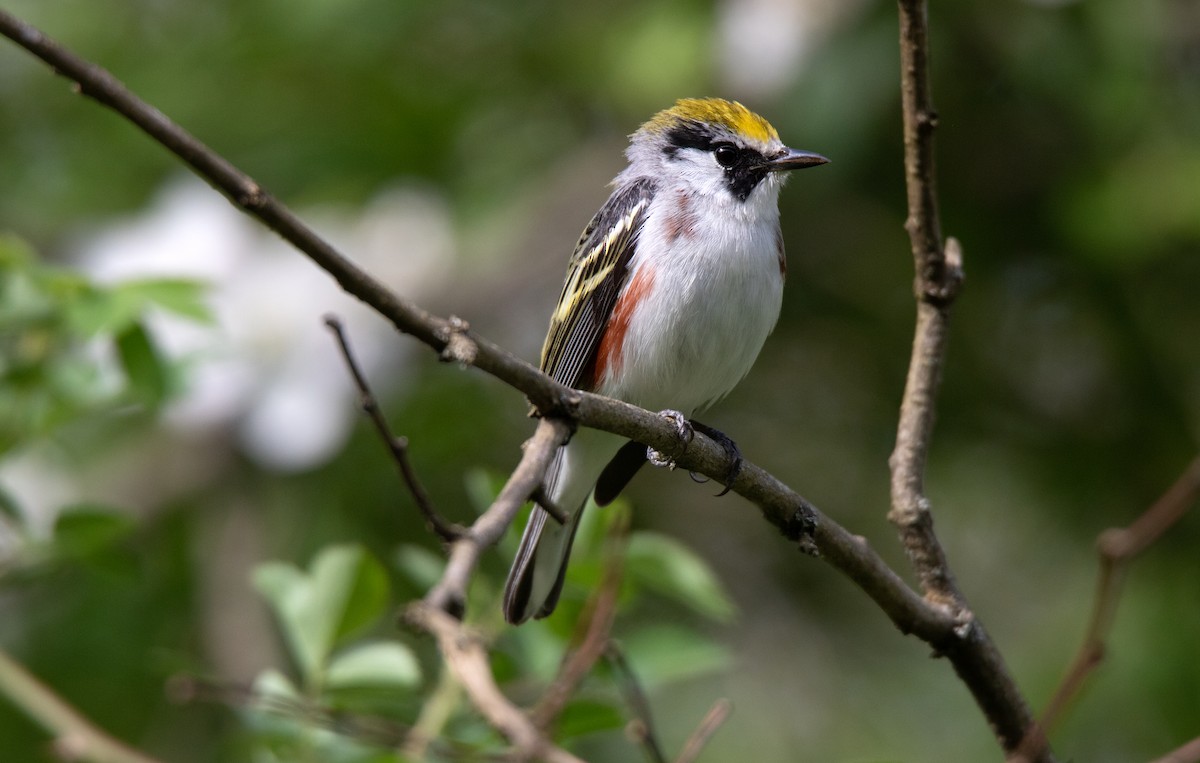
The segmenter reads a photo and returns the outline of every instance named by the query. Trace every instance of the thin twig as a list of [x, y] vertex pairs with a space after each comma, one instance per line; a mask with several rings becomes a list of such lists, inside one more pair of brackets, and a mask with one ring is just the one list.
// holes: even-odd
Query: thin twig
[[667, 759], [657, 738], [655, 731], [648, 699], [622, 650], [615, 642], [608, 641], [604, 656], [616, 675], [618, 683], [628, 705], [634, 714], [634, 718], [627, 727], [627, 733], [637, 742], [642, 745], [651, 763], [667, 763]]
[[1098, 551], [1102, 559], [1106, 559], [1115, 564], [1130, 560], [1145, 550], [1183, 517], [1193, 506], [1200, 495], [1200, 456], [1196, 456], [1172, 486], [1150, 507], [1126, 528], [1117, 528], [1102, 533], [1097, 542]]
[[729, 716], [732, 711], [732, 704], [726, 699], [722, 698], [717, 700], [688, 739], [674, 763], [693, 763], [698, 757], [711, 738]]
[[408, 439], [394, 435], [364, 375], [353, 354], [340, 319], [332, 315], [327, 315], [324, 320], [335, 336], [342, 355], [359, 393], [361, 408], [368, 416], [390, 452], [403, 480], [427, 525], [443, 542], [450, 543], [462, 535], [463, 528], [442, 518], [433, 506], [430, 497], [421, 484], [408, 458]]
[[1107, 639], [1112, 627], [1121, 595], [1121, 588], [1130, 563], [1149, 547], [1192, 508], [1200, 497], [1200, 455], [1188, 466], [1167, 491], [1127, 527], [1106, 529], [1097, 539], [1099, 570], [1093, 608], [1083, 641], [1058, 687], [1039, 719], [1037, 732], [1031, 731], [1020, 747], [1013, 763], [1022, 763], [1035, 757], [1045, 743], [1044, 732], [1054, 728], [1063, 713], [1082, 688], [1090, 674], [1103, 662], [1107, 651]]
[[410, 604], [405, 611], [405, 621], [435, 636], [445, 664], [465, 690], [472, 703], [488, 722], [513, 744], [517, 758], [545, 760], [551, 763], [577, 763], [579, 759], [552, 745], [535, 723], [500, 692], [491, 669], [486, 649], [480, 638], [468, 632], [462, 622], [469, 583], [483, 551], [498, 541], [511, 523], [516, 513], [542, 482], [557, 449], [569, 439], [573, 427], [559, 419], [542, 418], [525, 448], [522, 459], [493, 503], [462, 535], [450, 544], [450, 557], [443, 575], [422, 601]]
[[579, 758], [551, 744], [527, 716], [507, 699], [496, 684], [491, 669], [487, 652], [480, 638], [468, 631], [461, 621], [423, 601], [411, 603], [405, 610], [405, 620], [434, 636], [447, 664], [464, 688], [474, 705], [487, 720], [490, 725], [504, 735], [514, 747], [515, 756], [522, 760], [543, 760], [549, 763], [582, 763]]
[[156, 763], [155, 759], [130, 747], [101, 730], [61, 698], [5, 652], [0, 649], [0, 692], [15, 705], [54, 737], [57, 752], [65, 760], [89, 761], [93, 763]]
[[448, 666], [442, 664], [436, 685], [423, 701], [420, 713], [401, 747], [402, 754], [408, 759], [419, 761], [426, 759], [428, 749], [440, 735], [460, 704], [463, 693], [461, 686], [455, 679]]
[[482, 514], [461, 537], [451, 544], [449, 561], [441, 578], [427, 594], [424, 600], [432, 606], [461, 617], [465, 607], [467, 588], [482, 552], [494, 544], [502, 537], [518, 511], [541, 484], [557, 449], [569, 439], [572, 429], [568, 423], [560, 419], [543, 418], [539, 422], [534, 434], [525, 444], [523, 457], [489, 509]]
[[625, 552], [628, 544], [629, 524], [629, 512], [622, 512], [610, 526], [606, 544], [601, 582], [590, 598], [577, 628], [576, 645], [565, 656], [555, 679], [547, 689], [530, 714], [538, 728], [547, 729], [560, 714], [583, 680], [606, 651], [612, 626], [615, 619], [617, 601], [623, 576]]
[[535, 490], [531, 496], [531, 500], [545, 511], [561, 525], [565, 525], [569, 520], [569, 515], [559, 506], [554, 502], [546, 492], [543, 485], [539, 485]]
[[[408, 737], [407, 727], [389, 718], [358, 713], [353, 714], [327, 707], [307, 698], [266, 692], [236, 683], [216, 681], [188, 675], [176, 675], [167, 682], [167, 693], [170, 700], [181, 705], [196, 702], [216, 703], [236, 708], [250, 708], [292, 719], [379, 747], [396, 747]], [[467, 750], [455, 750], [443, 745], [438, 753], [450, 757], [464, 754]]]

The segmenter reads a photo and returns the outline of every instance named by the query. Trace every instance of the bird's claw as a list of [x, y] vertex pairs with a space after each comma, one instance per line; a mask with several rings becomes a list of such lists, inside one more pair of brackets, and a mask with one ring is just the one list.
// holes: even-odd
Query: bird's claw
[[[680, 454], [686, 451], [694, 436], [693, 423], [689, 421], [685, 415], [677, 410], [668, 409], [660, 411], [659, 415], [670, 421], [675, 425], [676, 433], [681, 443]], [[676, 468], [676, 461], [674, 457], [651, 447], [647, 447], [646, 456], [648, 461], [655, 467], [672, 469]]]
[[721, 431], [696, 421], [690, 422], [692, 428], [703, 433], [722, 447], [730, 463], [729, 467], [722, 480], [725, 487], [716, 497], [724, 496], [730, 491], [734, 482], [741, 471], [744, 460], [739, 448], [735, 442]]

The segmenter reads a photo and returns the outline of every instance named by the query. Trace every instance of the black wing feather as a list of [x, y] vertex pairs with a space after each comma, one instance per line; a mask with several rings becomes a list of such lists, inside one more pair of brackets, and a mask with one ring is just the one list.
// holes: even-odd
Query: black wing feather
[[602, 336], [619, 294], [628, 277], [628, 266], [655, 190], [654, 180], [642, 179], [615, 191], [584, 230], [572, 255], [563, 289], [553, 315], [541, 355], [541, 369], [559, 382], [578, 389], [589, 381], [583, 374], [593, 363]]

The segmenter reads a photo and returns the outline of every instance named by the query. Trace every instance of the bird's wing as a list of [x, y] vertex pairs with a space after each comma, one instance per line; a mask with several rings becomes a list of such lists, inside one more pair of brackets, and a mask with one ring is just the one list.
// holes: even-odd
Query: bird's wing
[[563, 289], [553, 314], [541, 356], [541, 369], [556, 380], [571, 387], [589, 388], [593, 381], [586, 372], [594, 366], [596, 352], [618, 296], [628, 276], [628, 266], [654, 193], [654, 181], [645, 179], [630, 184], [613, 193], [584, 230], [572, 255]]

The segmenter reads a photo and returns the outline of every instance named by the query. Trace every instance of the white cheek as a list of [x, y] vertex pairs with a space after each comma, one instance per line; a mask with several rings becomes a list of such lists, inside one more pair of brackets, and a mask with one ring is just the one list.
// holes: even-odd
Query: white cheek
[[713, 197], [728, 196], [727, 182], [724, 169], [719, 166], [711, 153], [694, 151], [677, 153], [671, 169], [677, 171], [681, 180], [680, 185], [686, 186], [699, 195]]

